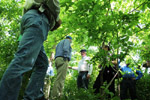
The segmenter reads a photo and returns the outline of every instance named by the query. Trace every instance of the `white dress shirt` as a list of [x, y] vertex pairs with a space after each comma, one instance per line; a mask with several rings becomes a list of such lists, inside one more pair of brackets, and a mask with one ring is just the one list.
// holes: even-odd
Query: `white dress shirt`
[[88, 75], [91, 75], [92, 73], [93, 68], [92, 64], [90, 64], [86, 61], [90, 61], [90, 57], [85, 56], [83, 57], [82, 58], [79, 62], [78, 67], [73, 67], [71, 68], [79, 71], [77, 72], [84, 71], [88, 71]]

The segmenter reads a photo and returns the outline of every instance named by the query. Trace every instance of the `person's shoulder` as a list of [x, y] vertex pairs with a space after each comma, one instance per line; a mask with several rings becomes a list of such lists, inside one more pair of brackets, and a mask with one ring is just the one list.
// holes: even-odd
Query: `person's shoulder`
[[86, 60], [91, 60], [91, 58], [87, 56], [86, 55]]
[[63, 43], [67, 40], [65, 39], [64, 39], [59, 42], [59, 43]]
[[64, 41], [68, 41], [69, 43], [69, 39], [64, 39]]

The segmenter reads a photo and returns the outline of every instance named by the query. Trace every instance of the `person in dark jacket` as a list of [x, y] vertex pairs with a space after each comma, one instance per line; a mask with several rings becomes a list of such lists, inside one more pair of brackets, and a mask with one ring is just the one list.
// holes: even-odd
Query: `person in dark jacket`
[[[104, 84], [102, 83], [107, 82], [108, 85], [109, 83], [113, 78], [116, 73], [116, 69], [115, 65], [113, 66], [109, 65], [111, 64], [106, 65], [105, 63], [106, 63], [105, 61], [103, 66], [102, 65], [98, 65], [100, 66], [98, 67], [102, 69], [100, 70], [95, 82], [93, 86], [93, 89], [95, 89], [94, 93], [96, 94], [100, 93], [100, 87]], [[108, 88], [109, 91], [115, 94], [115, 82], [114, 79]], [[106, 51], [110, 51], [110, 50], [109, 46], [105, 45], [104, 45], [102, 49]], [[112, 97], [110, 95], [109, 94], [108, 98]], [[108, 59], [109, 58], [105, 59], [108, 60]]]

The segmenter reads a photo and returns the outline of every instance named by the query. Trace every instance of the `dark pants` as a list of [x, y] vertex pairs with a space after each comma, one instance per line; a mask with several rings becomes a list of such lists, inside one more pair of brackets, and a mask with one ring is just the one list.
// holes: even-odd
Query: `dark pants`
[[87, 76], [88, 72], [79, 72], [79, 74], [77, 80], [77, 84], [78, 88], [83, 88], [88, 89], [88, 85], [89, 81], [87, 78]]
[[120, 93], [121, 91], [120, 96], [121, 100], [127, 99], [127, 91], [129, 90], [130, 95], [132, 100], [136, 99], [136, 82], [134, 80], [130, 79], [123, 79], [120, 85]]
[[21, 23], [21, 28], [22, 38], [19, 44], [18, 49], [13, 60], [11, 62], [8, 68], [4, 74], [0, 84], [0, 100], [17, 100], [21, 84], [23, 75], [24, 73], [29, 71], [33, 69], [31, 68], [34, 68], [33, 72], [30, 78], [30, 80], [27, 86], [24, 97], [24, 100], [35, 100], [38, 96], [40, 94], [40, 90], [44, 83], [44, 77], [45, 77], [48, 65], [48, 60], [46, 54], [44, 50], [43, 43], [46, 38], [48, 34], [49, 28], [49, 23], [47, 17], [43, 14], [38, 13], [38, 11], [36, 10], [29, 10], [23, 17]]
[[[94, 93], [97, 94], [97, 93], [100, 93], [100, 88], [103, 85], [103, 82], [107, 82], [108, 85], [109, 83], [112, 79], [114, 77], [114, 74], [108, 74], [106, 72], [102, 75], [101, 71], [99, 72], [99, 75], [97, 76], [96, 81], [94, 82], [93, 89], [95, 89]], [[114, 79], [108, 88], [109, 91], [115, 94], [115, 80]], [[101, 80], [101, 75], [103, 76], [103, 80]], [[102, 82], [102, 81], [104, 81]], [[109, 97], [110, 97], [110, 96]]]
[[95, 89], [94, 93], [96, 93], [94, 94], [100, 93], [100, 88], [102, 85], [100, 78], [101, 75], [99, 71], [99, 73], [97, 77], [95, 83], [94, 81], [93, 89]]

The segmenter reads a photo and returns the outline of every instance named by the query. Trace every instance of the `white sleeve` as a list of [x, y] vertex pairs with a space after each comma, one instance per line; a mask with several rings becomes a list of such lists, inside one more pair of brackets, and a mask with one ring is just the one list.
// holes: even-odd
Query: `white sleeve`
[[78, 70], [78, 67], [72, 67], [72, 69], [77, 70]]
[[[93, 65], [92, 64], [88, 64], [89, 70], [88, 75], [91, 75], [93, 70]], [[89, 62], [91, 59], [89, 56], [88, 58]]]
[[93, 70], [93, 65], [91, 63], [89, 66], [89, 70], [88, 75], [91, 75]]

